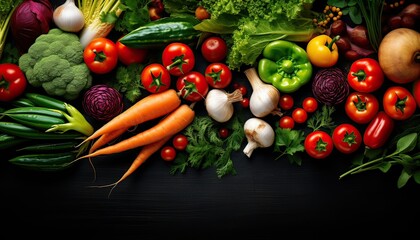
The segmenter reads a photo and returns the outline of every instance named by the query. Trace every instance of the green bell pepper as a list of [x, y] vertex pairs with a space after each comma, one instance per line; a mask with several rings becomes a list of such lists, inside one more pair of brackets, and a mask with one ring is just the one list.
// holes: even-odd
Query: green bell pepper
[[312, 76], [312, 66], [305, 50], [298, 45], [292, 42], [284, 40], [277, 40], [269, 43], [264, 49], [262, 53], [262, 58], [258, 64], [258, 72], [261, 79], [266, 83], [270, 83], [277, 88], [280, 92], [287, 93], [291, 93], [297, 91], [300, 87], [309, 82]]

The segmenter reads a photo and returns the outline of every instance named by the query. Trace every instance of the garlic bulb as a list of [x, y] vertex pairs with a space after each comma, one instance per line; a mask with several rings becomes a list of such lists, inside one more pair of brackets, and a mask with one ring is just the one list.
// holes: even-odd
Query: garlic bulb
[[233, 103], [235, 102], [242, 101], [243, 97], [241, 91], [238, 89], [231, 93], [227, 93], [224, 89], [213, 89], [208, 92], [205, 101], [205, 105], [208, 115], [215, 120], [222, 123], [228, 121], [232, 117], [234, 110]]
[[270, 84], [264, 83], [260, 78], [257, 73], [256, 69], [253, 67], [244, 71], [244, 72], [248, 79], [251, 85], [253, 91], [250, 98], [250, 102], [249, 106], [252, 114], [257, 117], [264, 117], [271, 113], [271, 114], [276, 115], [282, 116], [283, 114], [278, 106], [279, 101], [280, 97], [280, 93], [277, 88]]
[[258, 148], [266, 148], [272, 146], [274, 142], [275, 138], [275, 133], [273, 128], [265, 121], [261, 119], [257, 118], [249, 118], [244, 124], [244, 131], [248, 142], [243, 151], [243, 152], [247, 157], [251, 157], [253, 151]]
[[66, 0], [66, 2], [56, 8], [53, 13], [53, 18], [54, 22], [57, 26], [59, 28], [64, 31], [71, 32], [78, 32], [84, 27], [85, 21], [84, 16], [82, 12], [75, 4], [74, 0]]

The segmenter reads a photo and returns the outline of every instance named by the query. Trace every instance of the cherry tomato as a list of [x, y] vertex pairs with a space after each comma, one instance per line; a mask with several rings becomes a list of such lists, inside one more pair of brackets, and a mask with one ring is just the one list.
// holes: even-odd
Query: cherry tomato
[[10, 63], [2, 63], [0, 66], [0, 100], [5, 102], [14, 100], [22, 94], [23, 94], [26, 88], [27, 84], [27, 80], [24, 73], [18, 65]]
[[209, 19], [210, 17], [210, 15], [208, 11], [202, 6], [198, 6], [195, 11], [195, 16], [198, 20], [202, 21], [200, 20]]
[[221, 127], [218, 132], [220, 138], [224, 139], [228, 137], [229, 135], [229, 130], [227, 128]]
[[387, 114], [383, 111], [379, 111], [368, 125], [365, 130], [363, 137], [363, 141], [366, 147], [373, 149], [379, 148], [385, 145], [391, 134], [394, 129], [395, 124], [393, 119]]
[[227, 45], [225, 41], [225, 40], [220, 37], [216, 36], [212, 36], [205, 39], [201, 47], [201, 52], [205, 60], [209, 62], [222, 62], [225, 58], [227, 54]]
[[195, 56], [192, 49], [186, 44], [178, 42], [173, 42], [165, 47], [162, 53], [162, 63], [169, 71], [171, 75], [176, 76], [180, 76], [190, 72], [194, 68], [195, 64]]
[[279, 121], [279, 127], [282, 128], [286, 128], [293, 129], [295, 124], [295, 123], [292, 117], [288, 116], [282, 116]]
[[173, 145], [175, 149], [180, 150], [185, 150], [189, 142], [188, 138], [183, 134], [180, 133], [180, 134], [175, 135], [172, 141], [172, 145]]
[[420, 107], [420, 79], [413, 82], [412, 90], [412, 94], [416, 101], [417, 107]]
[[176, 151], [174, 147], [170, 146], [166, 146], [162, 148], [160, 154], [162, 159], [166, 161], [173, 161], [175, 159], [176, 155]]
[[240, 85], [236, 88], [240, 90], [243, 96], [245, 96], [246, 95], [248, 91], [246, 86], [242, 85]]
[[85, 47], [83, 55], [84, 61], [88, 67], [91, 71], [97, 74], [103, 74], [111, 72], [116, 66], [118, 62], [118, 52], [116, 44], [112, 40], [105, 38], [101, 37], [93, 40]]
[[242, 101], [240, 102], [242, 107], [244, 108], [248, 108], [250, 103], [250, 99], [246, 97], [243, 97]]
[[195, 102], [203, 100], [207, 94], [209, 90], [209, 86], [206, 80], [205, 79], [204, 75], [199, 72], [195, 71], [191, 71], [191, 72], [179, 77], [176, 83], [176, 87], [182, 97], [186, 100], [193, 102]]
[[366, 124], [370, 122], [375, 116], [379, 110], [379, 103], [377, 99], [374, 95], [370, 93], [352, 92], [347, 98], [345, 104], [345, 111], [348, 117], [353, 121], [359, 124]]
[[303, 123], [307, 120], [308, 116], [306, 111], [302, 108], [298, 107], [293, 110], [292, 115], [293, 120], [297, 123]]
[[318, 101], [313, 97], [307, 97], [303, 100], [302, 105], [303, 108], [306, 112], [311, 113], [312, 113], [316, 111], [318, 107]]
[[118, 53], [118, 57], [119, 61], [126, 65], [129, 65], [135, 63], [142, 63], [146, 60], [147, 54], [148, 53], [147, 49], [139, 48], [134, 48], [128, 47], [120, 42], [121, 41], [117, 41], [116, 44]]
[[304, 141], [304, 148], [307, 154], [311, 157], [317, 159], [323, 159], [329, 156], [332, 152], [334, 148], [334, 146], [332, 138], [329, 134], [324, 131], [320, 130], [317, 130], [312, 132], [307, 135]]
[[162, 64], [156, 63], [152, 63], [143, 68], [143, 69], [140, 76], [140, 80], [142, 85], [148, 92], [153, 93], [163, 92], [169, 88], [171, 83], [171, 77], [169, 72]]
[[335, 128], [332, 134], [332, 137], [335, 148], [342, 153], [349, 154], [354, 152], [358, 150], [361, 145], [363, 141], [360, 131], [353, 125], [348, 123], [342, 123]]
[[230, 69], [226, 64], [222, 63], [212, 63], [207, 66], [205, 70], [205, 74], [206, 80], [211, 87], [221, 89], [226, 87], [231, 83], [232, 77], [232, 73]]
[[402, 86], [392, 86], [387, 89], [384, 94], [383, 99], [383, 108], [386, 114], [387, 114], [392, 118], [396, 120], [405, 120], [412, 116], [417, 109], [417, 105], [414, 97], [408, 89]]
[[280, 96], [279, 103], [280, 109], [285, 110], [291, 110], [294, 105], [294, 100], [292, 96], [288, 94], [284, 94]]

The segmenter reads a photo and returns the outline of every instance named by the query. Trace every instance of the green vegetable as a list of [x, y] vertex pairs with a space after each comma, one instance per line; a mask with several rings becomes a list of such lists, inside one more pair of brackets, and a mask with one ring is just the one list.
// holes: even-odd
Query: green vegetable
[[236, 173], [231, 156], [232, 152], [239, 150], [244, 139], [245, 135], [243, 128], [243, 124], [237, 116], [222, 125], [230, 130], [231, 134], [226, 139], [221, 139], [218, 135], [218, 130], [220, 126], [208, 116], [204, 116], [197, 116], [194, 120], [184, 131], [184, 135], [187, 136], [189, 142], [186, 149], [187, 155], [178, 154], [171, 168], [171, 174], [174, 174], [179, 171], [179, 172], [183, 173], [188, 166], [193, 168], [204, 169], [211, 167], [216, 167], [217, 176], [220, 178], [228, 174], [236, 175]]
[[19, 107], [8, 109], [1, 114], [0, 115], [4, 115], [23, 114], [32, 114], [43, 115], [57, 118], [64, 119], [65, 119], [64, 115], [61, 112], [54, 109], [42, 107], [30, 106], [28, 107]]
[[359, 7], [366, 24], [369, 42], [371, 43], [372, 48], [376, 51], [378, 51], [379, 46], [382, 39], [382, 15], [384, 3], [384, 0], [356, 0], [357, 4]]
[[140, 81], [138, 80], [138, 76], [140, 76], [142, 69], [143, 71], [144, 65], [142, 64], [131, 64], [127, 66], [123, 65], [117, 67], [115, 80], [113, 79], [107, 82], [108, 85], [114, 88], [120, 92], [127, 99], [132, 103], [134, 103], [138, 101], [142, 95], [141, 90], [142, 86]]
[[48, 142], [44, 143], [44, 142], [38, 144], [34, 144], [17, 149], [17, 151], [23, 151], [35, 153], [33, 152], [46, 152], [67, 151], [72, 151], [76, 149], [76, 147], [80, 142], [81, 141], [70, 140], [69, 141], [57, 142]]
[[0, 134], [0, 150], [7, 150], [11, 148], [15, 147], [23, 143], [26, 143], [30, 141], [31, 140], [22, 138], [7, 134], [1, 133]]
[[5, 44], [9, 30], [10, 26], [10, 20], [13, 13], [22, 0], [2, 0], [0, 4], [0, 59], [2, 58], [2, 54], [5, 47]]
[[[357, 5], [357, 1], [355, 0], [328, 0], [327, 3], [328, 5], [333, 6], [340, 8], [343, 16], [349, 16], [351, 20], [354, 24], [358, 25], [362, 23], [362, 15], [360, 10], [358, 6]], [[323, 13], [321, 13], [321, 15], [326, 15]]]
[[151, 0], [120, 0], [119, 9], [123, 9], [123, 13], [118, 18], [115, 23], [114, 29], [125, 34], [134, 30], [141, 26], [145, 25], [151, 21], [148, 9], [149, 4]]
[[43, 34], [38, 37], [33, 45], [29, 48], [28, 52], [22, 55], [19, 59], [19, 66], [26, 75], [28, 83], [35, 87], [42, 87], [48, 95], [53, 96], [62, 97], [67, 100], [73, 100], [79, 97], [80, 93], [90, 87], [92, 83], [92, 77], [88, 68], [84, 62], [83, 55], [83, 48], [80, 43], [78, 35], [68, 32], [64, 32], [57, 28], [53, 28], [47, 34]]
[[9, 159], [9, 162], [20, 167], [31, 170], [41, 171], [45, 171], [49, 172], [63, 170], [69, 168], [72, 164], [73, 160], [75, 160], [78, 152], [71, 151], [73, 152], [51, 153], [46, 153], [26, 154], [17, 156], [13, 158]]
[[312, 36], [318, 32], [313, 23], [312, 18], [308, 13], [313, 0], [296, 0], [280, 1], [270, 0], [266, 1], [238, 0], [205, 0], [201, 2], [211, 15], [211, 19], [204, 20], [195, 26], [195, 29], [204, 32], [223, 34], [230, 46], [226, 61], [231, 69], [239, 69], [243, 65], [253, 65], [265, 47], [268, 43], [277, 40], [286, 40], [296, 42], [306, 42], [310, 40]]
[[20, 97], [16, 99], [15, 99], [11, 102], [11, 106], [16, 107], [28, 107], [35, 106], [35, 104], [31, 101], [28, 99], [24, 97]]
[[336, 110], [334, 106], [329, 106], [324, 104], [321, 109], [316, 111], [308, 120], [307, 122], [307, 126], [312, 129], [312, 131], [320, 130], [322, 129], [328, 132], [329, 133], [333, 132], [332, 131], [336, 126], [336, 125], [333, 120], [332, 115], [335, 111]]
[[7, 113], [9, 114], [3, 114], [5, 115], [17, 122], [25, 125], [31, 127], [42, 130], [47, 130], [49, 129], [53, 126], [59, 124], [64, 124], [65, 122], [62, 118], [58, 118], [56, 117], [39, 114], [19, 113], [13, 114]]
[[297, 91], [302, 86], [309, 82], [312, 76], [312, 66], [304, 49], [293, 42], [282, 40], [277, 40], [268, 44], [264, 49], [262, 53], [262, 58], [258, 64], [258, 72], [261, 79], [266, 83], [270, 83], [283, 93], [291, 93]]
[[0, 121], [0, 132], [10, 135], [22, 138], [31, 139], [80, 139], [84, 138], [84, 135], [74, 131], [62, 133], [46, 132], [41, 131], [24, 125], [19, 123], [13, 122]]
[[153, 21], [130, 32], [121, 38], [119, 41], [123, 44], [129, 47], [137, 48], [150, 47], [160, 47], [171, 42], [178, 42], [191, 43], [198, 38], [201, 33], [200, 31], [194, 29], [194, 25], [199, 21], [191, 16], [190, 17], [184, 16], [186, 17], [166, 17]]
[[302, 162], [302, 157], [297, 153], [304, 152], [304, 146], [305, 132], [302, 130], [284, 129], [277, 126], [275, 130], [274, 152], [279, 152], [280, 154], [274, 159], [277, 160], [285, 155], [288, 158], [289, 162], [293, 164], [294, 163], [300, 166]]

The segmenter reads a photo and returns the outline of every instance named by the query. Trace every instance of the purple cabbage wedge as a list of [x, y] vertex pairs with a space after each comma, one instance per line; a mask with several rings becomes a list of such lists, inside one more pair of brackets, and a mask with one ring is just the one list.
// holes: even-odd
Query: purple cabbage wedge
[[345, 75], [343, 71], [336, 67], [319, 70], [316, 74], [313, 80], [312, 85], [312, 91], [315, 98], [320, 102], [326, 105], [331, 106], [337, 105], [341, 103], [346, 99], [349, 94], [350, 88]]
[[85, 92], [83, 100], [83, 107], [86, 114], [90, 116], [94, 119], [100, 121], [108, 121], [110, 120], [122, 112], [124, 107], [123, 100], [121, 93], [114, 88], [111, 87], [104, 84], [98, 84], [100, 85], [95, 85]]

